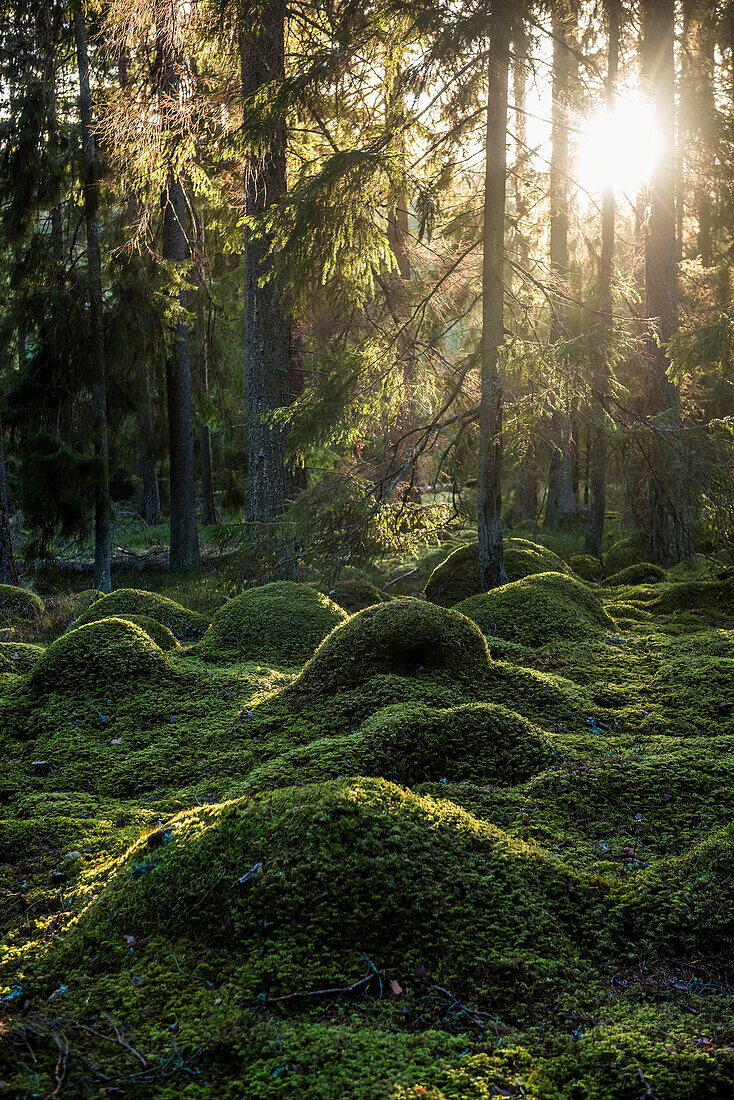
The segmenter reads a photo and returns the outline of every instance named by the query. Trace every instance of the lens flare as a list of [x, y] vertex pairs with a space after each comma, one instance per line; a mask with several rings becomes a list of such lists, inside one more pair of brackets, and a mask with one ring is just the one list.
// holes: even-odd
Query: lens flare
[[647, 104], [621, 101], [610, 116], [605, 112], [592, 117], [580, 142], [578, 162], [581, 185], [594, 195], [610, 187], [618, 194], [634, 195], [652, 174], [659, 151], [659, 140], [653, 109]]

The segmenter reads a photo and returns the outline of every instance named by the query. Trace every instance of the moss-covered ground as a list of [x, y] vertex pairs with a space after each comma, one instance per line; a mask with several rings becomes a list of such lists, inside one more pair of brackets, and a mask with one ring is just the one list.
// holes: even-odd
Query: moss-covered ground
[[[729, 1100], [734, 1085], [734, 580], [701, 560], [657, 578], [622, 561], [612, 586], [572, 570], [575, 546], [560, 571], [544, 569], [452, 610], [399, 585], [400, 567], [344, 589], [347, 616], [313, 588], [255, 590], [244, 600], [206, 574], [152, 595], [134, 584], [104, 600], [56, 591], [4, 629], [0, 650], [0, 1092], [12, 1097], [311, 1098], [466, 1100], [513, 1097], [535, 1100]], [[425, 585], [441, 558], [435, 547], [408, 571]]]

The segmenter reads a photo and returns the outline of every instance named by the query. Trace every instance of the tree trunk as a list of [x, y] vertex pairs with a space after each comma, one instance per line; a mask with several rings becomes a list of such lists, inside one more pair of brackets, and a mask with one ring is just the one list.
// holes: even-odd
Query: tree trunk
[[483, 245], [483, 301], [481, 355], [481, 393], [479, 417], [478, 500], [479, 577], [481, 591], [488, 591], [508, 581], [504, 565], [501, 515], [502, 501], [502, 442], [503, 384], [501, 374], [501, 359], [504, 340], [504, 240], [506, 193], [507, 147], [506, 135], [507, 123], [510, 29], [507, 14], [502, 4], [493, 4], [490, 20], [489, 86], [487, 106]]
[[683, 7], [682, 71], [680, 83], [680, 142], [693, 178], [693, 208], [697, 222], [696, 252], [705, 268], [713, 266], [714, 232], [712, 185], [712, 165], [716, 158], [716, 104], [715, 100], [716, 66], [715, 55], [717, 26], [708, 5], [703, 5], [700, 0], [684, 0]]
[[[209, 328], [210, 314], [207, 301], [205, 271], [205, 237], [203, 224], [200, 218], [195, 216], [196, 235], [195, 266], [197, 288], [196, 299], [196, 323], [195, 336], [196, 358], [196, 376], [200, 402], [205, 405], [208, 396], [209, 382], [210, 332]], [[209, 427], [204, 420], [199, 419], [198, 426], [200, 463], [202, 490], [202, 521], [205, 526], [212, 526], [218, 523], [214, 488], [211, 436]]]
[[[170, 469], [170, 566], [172, 570], [194, 568], [200, 564], [195, 492], [193, 414], [189, 334], [188, 322], [180, 321], [175, 325], [166, 363]], [[173, 0], [157, 0], [156, 8], [160, 112], [164, 129], [170, 127], [172, 114], [176, 109], [181, 85], [180, 62], [176, 45], [176, 29], [177, 7]], [[188, 208], [182, 181], [171, 167], [162, 197], [162, 257], [180, 272], [189, 254], [187, 226]], [[186, 308], [187, 295], [183, 284], [178, 293], [178, 302], [182, 309]]]
[[84, 203], [87, 237], [87, 259], [89, 290], [90, 343], [90, 360], [92, 372], [92, 406], [95, 440], [95, 584], [100, 591], [111, 592], [111, 574], [110, 561], [112, 521], [109, 481], [109, 464], [104, 334], [97, 165], [92, 115], [92, 103], [87, 46], [87, 30], [82, 6], [78, 3], [74, 12], [74, 27], [78, 67], [84, 185]]
[[0, 420], [0, 584], [18, 585], [19, 577], [13, 554], [12, 539], [11, 535], [4, 450], [2, 422]]
[[[597, 557], [601, 556], [606, 507], [607, 439], [605, 424], [605, 405], [609, 376], [606, 356], [607, 338], [613, 327], [612, 281], [615, 246], [616, 203], [613, 186], [607, 186], [602, 197], [602, 230], [599, 308], [602, 330], [601, 351], [594, 375], [592, 398], [593, 417], [591, 452], [589, 460], [589, 470], [591, 498], [585, 542], [586, 553]], [[606, 88], [606, 107], [608, 119], [613, 116], [616, 104], [616, 90], [618, 75], [621, 7], [620, 0], [607, 0], [608, 34], [608, 68]]]
[[[568, 131], [568, 97], [573, 68], [573, 56], [569, 47], [575, 31], [575, 16], [570, 0], [555, 0], [552, 15], [553, 44], [552, 83], [552, 119], [550, 181], [550, 263], [555, 293], [551, 330], [551, 338], [560, 342], [570, 336], [569, 284], [570, 162]], [[551, 423], [552, 456], [549, 469], [547, 505], [544, 527], [557, 527], [564, 519], [576, 513], [577, 507], [573, 486], [570, 410], [566, 396], [560, 391], [558, 401]]]
[[138, 377], [141, 390], [142, 407], [138, 417], [138, 429], [140, 441], [139, 462], [139, 470], [141, 481], [141, 510], [147, 527], [158, 526], [162, 521], [160, 493], [155, 457], [155, 414], [151, 389], [150, 371], [147, 365], [139, 370]]
[[[246, 226], [244, 248], [244, 369], [248, 440], [248, 476], [246, 520], [262, 522], [272, 521], [283, 513], [288, 493], [288, 478], [285, 462], [286, 432], [265, 422], [269, 413], [288, 404], [291, 363], [291, 322], [289, 304], [276, 278], [271, 277], [270, 239]], [[247, 128], [251, 107], [249, 99], [265, 85], [285, 78], [285, 5], [283, 0], [266, 0], [252, 27], [244, 18], [240, 35], [241, 82], [244, 99], [244, 123]], [[247, 217], [261, 215], [286, 193], [286, 134], [284, 121], [279, 121], [266, 147], [250, 157], [246, 168], [245, 187], [245, 213]]]
[[646, 395], [648, 416], [653, 418], [649, 455], [649, 552], [651, 561], [664, 565], [675, 564], [689, 553], [690, 543], [687, 513], [683, 490], [680, 396], [678, 388], [667, 376], [669, 361], [664, 346], [676, 333], [678, 326], [678, 269], [676, 245], [675, 188], [675, 71], [674, 54], [675, 0], [645, 0], [643, 7], [643, 77], [655, 107], [661, 151], [653, 173], [645, 250], [646, 310], [649, 326], [646, 348]]

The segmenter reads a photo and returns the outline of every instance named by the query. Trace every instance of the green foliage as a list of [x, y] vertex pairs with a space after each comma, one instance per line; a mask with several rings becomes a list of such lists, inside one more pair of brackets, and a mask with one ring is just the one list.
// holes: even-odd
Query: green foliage
[[521, 643], [528, 646], [541, 646], [557, 638], [572, 639], [590, 638], [615, 629], [615, 623], [594, 593], [582, 582], [568, 575], [550, 572], [532, 575], [489, 592], [469, 598], [456, 606], [455, 610], [475, 621], [488, 638], [496, 635], [509, 641]]
[[201, 639], [210, 625], [209, 620], [204, 616], [188, 609], [165, 596], [152, 592], [137, 589], [123, 588], [101, 597], [78, 619], [76, 625], [79, 626], [108, 617], [118, 617], [127, 618], [131, 615], [144, 615], [167, 627], [178, 641], [191, 643]]
[[[481, 592], [478, 561], [478, 542], [473, 542], [456, 550], [434, 570], [425, 588], [426, 598], [433, 603], [448, 607], [454, 606], [464, 600]], [[558, 556], [544, 547], [524, 539], [509, 538], [504, 540], [504, 552], [505, 568], [510, 582], [538, 573], [555, 572], [568, 573], [568, 568]]]
[[44, 651], [43, 647], [37, 645], [8, 641], [0, 641], [0, 673], [11, 672], [20, 675], [30, 672]]
[[36, 619], [44, 613], [44, 601], [33, 591], [15, 586], [0, 584], [0, 618], [11, 619]]
[[285, 581], [251, 589], [235, 597], [216, 613], [212, 624], [197, 648], [196, 656], [212, 663], [256, 660], [268, 664], [292, 665], [306, 660], [329, 633], [348, 618], [346, 613], [326, 596], [309, 586]]

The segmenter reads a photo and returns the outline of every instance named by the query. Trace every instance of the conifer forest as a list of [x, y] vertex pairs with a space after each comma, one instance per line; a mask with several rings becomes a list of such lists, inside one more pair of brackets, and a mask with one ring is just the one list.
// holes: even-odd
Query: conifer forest
[[83, 1100], [730, 1100], [734, 1095], [734, 0], [0, 0], [0, 1098]]

